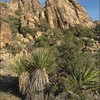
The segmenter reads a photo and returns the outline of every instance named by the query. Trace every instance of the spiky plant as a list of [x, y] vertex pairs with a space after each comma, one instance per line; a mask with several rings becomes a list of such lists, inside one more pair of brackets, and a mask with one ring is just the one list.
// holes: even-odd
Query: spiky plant
[[32, 99], [36, 98], [36, 100], [40, 100], [42, 98], [47, 98], [45, 97], [46, 95], [44, 93], [46, 87], [49, 83], [48, 73], [47, 75], [46, 70], [46, 68], [50, 67], [54, 62], [55, 60], [54, 58], [48, 50], [49, 49], [44, 50], [46, 49], [39, 49], [34, 52], [33, 53], [30, 57], [29, 60], [29, 62], [32, 66], [34, 70], [35, 71], [31, 71], [31, 77], [30, 82], [27, 89], [26, 96], [26, 100], [30, 100], [30, 98]]
[[52, 54], [51, 55], [48, 49], [38, 49], [37, 51], [33, 52], [33, 53], [30, 57], [29, 61], [32, 66], [37, 69], [43, 69], [49, 67], [53, 64], [55, 60]]
[[27, 71], [31, 66], [28, 60], [28, 57], [26, 56], [19, 56], [21, 57], [14, 58], [12, 62], [11, 61], [9, 65], [11, 66], [10, 69], [11, 70], [15, 73], [19, 75], [23, 74], [23, 73], [27, 72]]
[[29, 74], [28, 71], [31, 67], [31, 66], [28, 60], [28, 56], [19, 56], [21, 57], [14, 58], [12, 62], [10, 62], [10, 70], [17, 74], [19, 77], [19, 89], [20, 93], [25, 94], [26, 93], [26, 89], [28, 85], [29, 78]]
[[84, 67], [78, 71], [71, 72], [73, 73], [70, 75], [68, 75], [68, 78], [66, 82], [67, 82], [69, 81], [71, 88], [74, 88], [72, 89], [78, 92], [82, 90], [86, 90], [90, 89], [93, 90], [91, 89], [96, 89], [100, 86], [98, 86], [99, 78], [100, 71], [95, 70], [94, 68], [90, 66], [91, 67]]

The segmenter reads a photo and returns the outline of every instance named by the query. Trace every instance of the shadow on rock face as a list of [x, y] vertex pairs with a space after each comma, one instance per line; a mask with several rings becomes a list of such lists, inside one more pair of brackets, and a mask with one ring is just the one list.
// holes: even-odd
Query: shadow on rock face
[[0, 76], [0, 91], [5, 92], [7, 92], [15, 95], [21, 98], [22, 97], [20, 93], [19, 92], [19, 86], [18, 81], [18, 77], [6, 76]]

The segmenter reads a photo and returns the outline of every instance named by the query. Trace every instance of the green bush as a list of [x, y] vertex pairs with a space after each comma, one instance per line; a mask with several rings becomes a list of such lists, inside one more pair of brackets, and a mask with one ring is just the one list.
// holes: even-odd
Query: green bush
[[87, 40], [83, 40], [85, 46], [87, 46], [92, 47], [93, 45], [93, 41], [89, 39]]
[[93, 31], [97, 36], [100, 36], [100, 24], [97, 24], [95, 28], [94, 27]]
[[34, 53], [30, 56], [29, 60], [30, 64], [34, 67], [32, 68], [41, 69], [48, 67], [50, 67], [53, 63], [54, 65], [55, 58], [51, 55], [50, 54], [48, 50], [46, 49], [47, 50], [43, 49], [39, 49], [35, 52], [32, 52]]
[[11, 66], [10, 69], [10, 70], [19, 75], [20, 75], [28, 71], [28, 70], [31, 66], [29, 62], [28, 61], [28, 57], [26, 56], [20, 56], [22, 57], [14, 58], [15, 59], [11, 62], [13, 63], [8, 64]]
[[20, 24], [19, 23], [19, 18], [15, 18], [11, 16], [10, 16], [6, 19], [3, 20], [8, 23], [10, 26], [11, 31], [14, 35], [14, 33], [18, 33], [19, 31]]
[[38, 26], [40, 31], [47, 32], [49, 29], [50, 31], [51, 26], [50, 28], [50, 25], [45, 23], [46, 24], [42, 24]]
[[65, 29], [64, 28], [63, 33], [67, 34], [68, 33], [73, 34], [78, 37], [82, 37], [95, 38], [95, 36], [96, 36], [94, 32], [92, 32], [92, 29], [82, 27], [81, 25], [76, 25], [75, 27], [71, 27], [71, 28], [67, 30]]
[[7, 4], [5, 3], [0, 3], [0, 6], [7, 9]]
[[23, 14], [21, 10], [19, 9], [15, 11], [15, 14], [19, 16], [21, 16]]
[[32, 37], [34, 37], [36, 33], [39, 29], [37, 28], [32, 29], [28, 26], [27, 26], [20, 28], [20, 33], [23, 34], [24, 38], [26, 35], [27, 34], [29, 33]]
[[100, 71], [96, 70], [92, 67], [84, 67], [82, 68], [78, 71], [73, 70], [75, 71], [73, 72], [69, 75], [67, 75], [67, 79], [66, 77], [64, 84], [67, 85], [64, 87], [68, 87], [66, 89], [68, 92], [68, 88], [69, 86], [69, 91], [76, 92], [74, 93], [79, 93], [83, 91], [83, 90], [94, 89], [92, 90], [97, 89], [98, 89], [99, 86], [97, 85], [99, 81], [99, 77], [98, 76], [100, 73]]

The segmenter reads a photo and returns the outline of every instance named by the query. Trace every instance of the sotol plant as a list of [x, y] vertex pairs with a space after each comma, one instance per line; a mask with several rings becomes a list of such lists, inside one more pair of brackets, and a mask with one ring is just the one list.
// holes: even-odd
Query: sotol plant
[[98, 85], [99, 79], [100, 71], [95, 70], [93, 67], [84, 67], [78, 71], [75, 71], [70, 74], [72, 75], [68, 75], [66, 81], [65, 80], [66, 83], [64, 84], [68, 85], [67, 83], [69, 82], [71, 84], [69, 84], [70, 89], [75, 91], [78, 92], [82, 90], [85, 90], [92, 89], [90, 90], [94, 89], [98, 89], [99, 86]]
[[10, 69], [11, 70], [15, 73], [19, 75], [20, 75], [28, 71], [28, 70], [31, 66], [28, 60], [28, 57], [26, 56], [22, 56], [20, 57], [14, 58], [11, 64], [9, 65], [11, 66]]

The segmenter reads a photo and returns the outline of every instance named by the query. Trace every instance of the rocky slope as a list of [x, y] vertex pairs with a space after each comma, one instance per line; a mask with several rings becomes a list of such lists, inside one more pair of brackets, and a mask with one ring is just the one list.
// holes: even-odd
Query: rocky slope
[[76, 24], [80, 24], [87, 27], [93, 27], [94, 25], [91, 18], [89, 17], [87, 12], [86, 11], [81, 5], [76, 2], [76, 0], [47, 0], [46, 3], [45, 12], [45, 16], [47, 20], [48, 23], [53, 27], [68, 28], [71, 26], [74, 26]]
[[[75, 25], [76, 24], [80, 24], [86, 27], [94, 27], [95, 25], [92, 20], [88, 15], [88, 14], [84, 8], [78, 3], [74, 0], [47, 0], [46, 3], [46, 5], [44, 9], [41, 9], [43, 10], [39, 13], [37, 18], [40, 20], [41, 20], [41, 19], [46, 21], [46, 22], [50, 24], [51, 27], [68, 28], [70, 28], [70, 27]], [[38, 24], [38, 21], [35, 21], [31, 23], [35, 23], [37, 22]], [[29, 18], [31, 19], [26, 19], [29, 20], [31, 21], [33, 19]], [[35, 26], [37, 25], [36, 23]]]
[[16, 14], [20, 13], [22, 13], [20, 14], [24, 16], [21, 16], [20, 22], [21, 20], [21, 24], [22, 28], [24, 26], [30, 25], [29, 26], [33, 28], [34, 27], [38, 25], [39, 23], [39, 21], [44, 20], [52, 27], [66, 28], [70, 28], [70, 27], [75, 25], [76, 24], [80, 24], [86, 27], [94, 27], [95, 25], [92, 20], [88, 15], [88, 14], [84, 8], [78, 3], [77, 4], [76, 0], [47, 0], [46, 2], [46, 6], [44, 7], [40, 4], [39, 0], [31, 0], [33, 1], [25, 0], [12, 0], [12, 1], [4, 3], [0, 2], [2, 3], [0, 5], [4, 7], [1, 7], [1, 14], [0, 16], [5, 17], [8, 15], [11, 15], [16, 16]]

